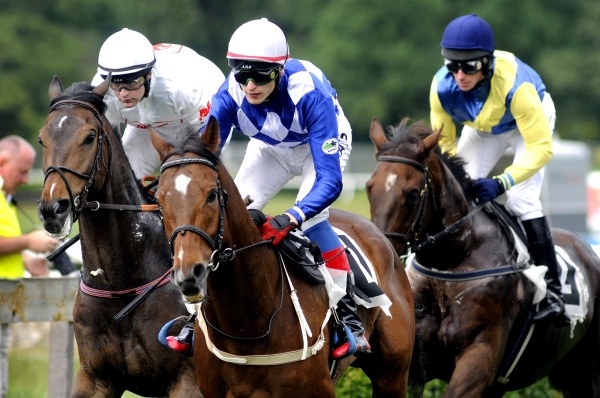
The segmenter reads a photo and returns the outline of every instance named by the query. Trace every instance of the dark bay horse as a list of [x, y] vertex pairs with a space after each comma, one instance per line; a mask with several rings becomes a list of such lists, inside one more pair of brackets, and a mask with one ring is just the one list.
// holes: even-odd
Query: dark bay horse
[[348, 365], [360, 367], [372, 381], [373, 397], [405, 397], [414, 338], [414, 310], [410, 288], [401, 260], [383, 234], [367, 219], [347, 212], [332, 210], [330, 220], [334, 226], [346, 232], [360, 247], [370, 260], [375, 270], [373, 276], [392, 302], [389, 317], [378, 307], [360, 310], [373, 352], [343, 359], [330, 371], [332, 364], [330, 357], [332, 322], [328, 320], [328, 300], [325, 286], [308, 283], [296, 266], [284, 264], [268, 241], [263, 241], [230, 174], [219, 160], [219, 134], [217, 121], [212, 117], [200, 139], [194, 129], [182, 130], [177, 142], [168, 143], [151, 129], [152, 141], [163, 162], [156, 197], [163, 211], [165, 231], [170, 238], [174, 258], [173, 279], [189, 302], [197, 303], [200, 309], [195, 328], [194, 358], [202, 393], [211, 397], [334, 397], [334, 386]]
[[552, 233], [563, 269], [563, 290], [572, 322], [571, 327], [559, 328], [546, 324], [529, 323], [535, 286], [524, 273], [535, 272], [542, 267], [523, 267], [528, 270], [519, 269], [519, 248], [489, 210], [492, 204], [477, 205], [464, 193], [469, 181], [460, 159], [441, 155], [437, 148], [440, 132], [433, 132], [426, 122], [409, 124], [406, 118], [397, 127], [389, 127], [389, 138], [380, 123], [374, 118], [370, 132], [378, 163], [367, 185], [372, 220], [394, 242], [396, 249], [403, 253], [409, 245], [415, 256], [407, 261], [407, 270], [413, 291], [417, 313], [417, 338], [422, 340], [425, 350], [426, 380], [441, 379], [450, 383], [443, 397], [501, 397], [505, 392], [524, 388], [547, 376], [552, 386], [563, 392], [565, 397], [600, 397], [600, 300], [597, 295], [600, 284], [600, 261], [589, 245], [578, 236], [565, 230], [553, 229]]
[[[157, 336], [162, 326], [176, 316], [188, 314], [178, 289], [169, 282], [171, 262], [169, 243], [165, 238], [158, 207], [149, 204], [129, 165], [117, 131], [113, 129], [104, 115], [103, 99], [110, 79], [95, 89], [86, 83], [75, 83], [63, 93], [60, 81], [56, 76], [49, 87], [50, 103], [49, 115], [39, 133], [39, 141], [43, 148], [44, 187], [37, 207], [46, 231], [57, 237], [67, 236], [78, 219], [83, 259], [80, 288], [76, 297], [74, 309], [74, 328], [80, 362], [71, 397], [120, 397], [127, 390], [143, 396], [201, 397], [191, 359], [179, 355], [159, 344]], [[130, 303], [150, 288], [154, 289], [141, 303], [119, 322], [113, 318]]]

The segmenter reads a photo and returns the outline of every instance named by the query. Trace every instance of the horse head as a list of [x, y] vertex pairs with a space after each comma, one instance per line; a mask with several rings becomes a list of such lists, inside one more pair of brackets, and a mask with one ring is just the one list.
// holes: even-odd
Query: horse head
[[68, 235], [83, 205], [90, 195], [101, 188], [109, 172], [110, 158], [110, 143], [106, 131], [111, 129], [110, 124], [103, 114], [106, 108], [103, 99], [108, 87], [109, 79], [95, 88], [84, 82], [74, 84], [63, 93], [60, 79], [54, 75], [48, 91], [51, 100], [49, 114], [39, 132], [38, 140], [43, 149], [44, 188], [38, 206], [38, 212], [46, 230], [54, 236], [62, 238]]
[[229, 248], [234, 246], [231, 235], [232, 228], [229, 224], [234, 220], [245, 220], [242, 224], [235, 227], [242, 235], [260, 239], [258, 231], [251, 220], [231, 176], [226, 172], [219, 159], [219, 128], [215, 118], [210, 118], [205, 131], [199, 136], [197, 130], [188, 125], [183, 127], [176, 138], [176, 143], [172, 144], [163, 139], [157, 131], [150, 128], [151, 140], [163, 162], [156, 198], [163, 212], [165, 232], [170, 241], [173, 255], [173, 274], [172, 281], [180, 288], [185, 299], [191, 303], [202, 302], [206, 297], [206, 285], [209, 272], [217, 269], [223, 262], [227, 262], [232, 252]]

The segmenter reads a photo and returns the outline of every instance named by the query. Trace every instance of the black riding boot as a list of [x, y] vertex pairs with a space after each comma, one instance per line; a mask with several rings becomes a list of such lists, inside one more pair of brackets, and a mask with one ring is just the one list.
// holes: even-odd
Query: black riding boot
[[[356, 341], [356, 352], [370, 353], [370, 345], [367, 340], [363, 324], [357, 312], [356, 304], [350, 294], [346, 294], [338, 303], [337, 312], [340, 321], [349, 328]], [[332, 354], [333, 358], [338, 359], [347, 356], [352, 348], [349, 342], [341, 336], [337, 336], [342, 338], [341, 344], [334, 347]]]
[[540, 302], [538, 311], [533, 318], [534, 322], [550, 322], [556, 326], [561, 327], [570, 325], [570, 320], [565, 311], [564, 300], [562, 296], [560, 279], [560, 267], [557, 261], [554, 245], [546, 218], [542, 217], [523, 221], [522, 223], [529, 241], [529, 250], [533, 260], [536, 265], [545, 265], [549, 268], [545, 275], [545, 280], [547, 284], [547, 293], [545, 298]]

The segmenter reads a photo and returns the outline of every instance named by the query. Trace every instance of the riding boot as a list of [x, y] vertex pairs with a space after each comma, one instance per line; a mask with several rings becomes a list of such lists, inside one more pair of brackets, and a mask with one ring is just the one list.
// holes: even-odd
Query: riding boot
[[545, 275], [545, 279], [547, 286], [547, 293], [545, 298], [540, 302], [538, 310], [533, 318], [534, 322], [550, 322], [556, 326], [561, 327], [570, 325], [570, 320], [568, 316], [565, 312], [565, 305], [561, 290], [560, 275], [560, 267], [557, 261], [554, 245], [546, 218], [542, 217], [523, 221], [521, 221], [527, 235], [529, 242], [529, 249], [533, 260], [536, 265], [546, 265], [548, 269]]

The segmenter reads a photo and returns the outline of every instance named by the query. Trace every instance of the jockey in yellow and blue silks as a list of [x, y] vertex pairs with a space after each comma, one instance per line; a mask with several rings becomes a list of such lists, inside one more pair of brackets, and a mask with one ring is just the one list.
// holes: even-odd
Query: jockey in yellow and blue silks
[[[477, 15], [472, 14], [459, 17], [450, 22], [443, 34], [441, 44], [444, 64], [433, 77], [430, 93], [430, 114], [432, 129], [442, 129], [440, 144], [442, 151], [457, 155], [465, 159], [467, 172], [473, 180], [469, 192], [481, 203], [493, 200], [503, 193], [507, 195], [507, 209], [520, 219], [528, 237], [531, 256], [537, 265], [546, 265], [547, 294], [534, 317], [534, 321], [550, 321], [559, 326], [569, 325], [570, 321], [565, 313], [559, 276], [560, 272], [548, 223], [543, 214], [540, 198], [545, 166], [553, 156], [552, 141], [555, 119], [554, 104], [541, 78], [535, 70], [509, 52], [496, 50], [493, 32], [489, 24]], [[500, 174], [490, 178], [489, 174], [509, 146], [515, 153], [513, 162]], [[458, 143], [456, 143], [456, 124], [463, 125]]]

